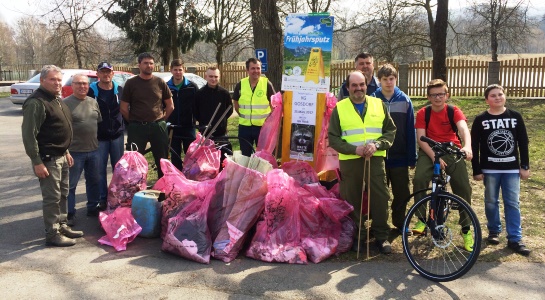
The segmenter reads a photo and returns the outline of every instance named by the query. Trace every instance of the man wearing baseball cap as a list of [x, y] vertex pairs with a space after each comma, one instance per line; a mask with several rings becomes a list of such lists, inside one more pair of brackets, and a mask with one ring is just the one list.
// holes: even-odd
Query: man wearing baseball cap
[[105, 61], [98, 64], [97, 70], [97, 74], [99, 81], [91, 84], [89, 89], [88, 96], [95, 98], [99, 106], [102, 117], [102, 122], [98, 123], [98, 131], [99, 153], [100, 203], [97, 210], [105, 210], [107, 201], [107, 178], [106, 171], [109, 157], [111, 166], [113, 171], [115, 165], [124, 153], [124, 131], [125, 127], [119, 104], [122, 93], [122, 87], [112, 80], [114, 74], [112, 65]]

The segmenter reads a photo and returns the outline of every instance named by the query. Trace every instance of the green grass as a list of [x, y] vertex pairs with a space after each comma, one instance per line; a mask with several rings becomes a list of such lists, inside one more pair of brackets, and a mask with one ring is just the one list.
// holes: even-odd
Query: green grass
[[[505, 232], [501, 237], [501, 244], [497, 246], [488, 246], [483, 242], [481, 255], [478, 260], [495, 262], [516, 261], [545, 262], [545, 193], [543, 188], [545, 184], [545, 100], [508, 99], [507, 106], [518, 111], [523, 115], [530, 139], [530, 158], [531, 174], [530, 179], [521, 182], [521, 194], [520, 198], [524, 241], [533, 252], [531, 256], [527, 258], [516, 254], [506, 248], [506, 242]], [[469, 129], [477, 114], [482, 112], [488, 107], [482, 98], [456, 98], [449, 101], [463, 110], [468, 120]], [[484, 240], [487, 236], [486, 221], [483, 199], [484, 189], [482, 182], [477, 182], [471, 179], [470, 183], [473, 189], [472, 198], [472, 205], [480, 220]], [[391, 236], [393, 253], [387, 256], [380, 255], [372, 244], [371, 248], [371, 260], [396, 261], [405, 260], [402, 250], [401, 237], [393, 235]], [[238, 118], [230, 118], [228, 125], [228, 135], [237, 137], [238, 129]], [[330, 258], [337, 261], [351, 261], [356, 260], [356, 254], [352, 251], [337, 257]], [[427, 99], [412, 99], [416, 111], [427, 104]], [[148, 183], [154, 183], [157, 177], [156, 173], [151, 167], [148, 176]], [[239, 149], [238, 141], [235, 139], [231, 141], [235, 150]], [[361, 250], [360, 259], [365, 259], [366, 248]], [[152, 166], [153, 162], [150, 152], [146, 157]], [[466, 163], [471, 178], [472, 172], [470, 163]]]
[[4, 98], [12, 96], [11, 95], [11, 93], [9, 92], [0, 92], [0, 98]]

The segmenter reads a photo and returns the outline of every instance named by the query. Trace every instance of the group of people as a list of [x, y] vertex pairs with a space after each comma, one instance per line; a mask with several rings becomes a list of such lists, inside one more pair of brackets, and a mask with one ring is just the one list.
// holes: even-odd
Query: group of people
[[[154, 58], [149, 52], [138, 55], [139, 74], [126, 82], [123, 88], [113, 81], [113, 66], [107, 62], [101, 62], [96, 69], [99, 81], [89, 84], [88, 76], [77, 74], [72, 79], [73, 94], [64, 100], [60, 98], [62, 70], [54, 65], [43, 66], [40, 76], [40, 87], [24, 102], [22, 132], [26, 153], [30, 158], [42, 191], [46, 244], [54, 246], [71, 246], [84, 233], [71, 229], [75, 222], [75, 192], [81, 173], [85, 172], [88, 216], [97, 216], [99, 211], [106, 209], [108, 159], [113, 169], [126, 149], [143, 153], [149, 141], [156, 166], [160, 166], [160, 159], [170, 157], [174, 165], [181, 170], [183, 166], [181, 155], [196, 138], [196, 130], [205, 133], [221, 147], [223, 155], [232, 150], [227, 135], [227, 119], [235, 109], [239, 117], [238, 137], [242, 154], [250, 157], [258, 140], [261, 128], [271, 111], [270, 99], [275, 91], [270, 81], [261, 75], [261, 62], [253, 57], [246, 61], [247, 76], [235, 86], [232, 100], [228, 91], [219, 85], [220, 71], [215, 67], [208, 68], [205, 75], [206, 85], [200, 88], [184, 76], [185, 68], [182, 59], [174, 59], [169, 66], [173, 77], [167, 82], [153, 75]], [[411, 99], [397, 87], [398, 72], [391, 64], [380, 66], [375, 78], [372, 54], [362, 53], [355, 57], [355, 71], [350, 73], [339, 91], [338, 102], [332, 113], [328, 130], [329, 145], [339, 153], [341, 197], [355, 206], [351, 217], [359, 225], [364, 181], [369, 181], [371, 232], [381, 253], [390, 254], [388, 215], [389, 185], [392, 190], [391, 218], [393, 226], [401, 233], [410, 192], [409, 169], [415, 169], [413, 187], [415, 191], [427, 188], [433, 171], [434, 153], [428, 144], [420, 141], [422, 135], [440, 142], [453, 142], [466, 153], [466, 160], [472, 161], [474, 180], [485, 180], [485, 209], [489, 234], [487, 241], [491, 244], [500, 244], [499, 236], [502, 231], [499, 209], [499, 192], [501, 188], [504, 202], [508, 247], [526, 256], [531, 252], [522, 242], [519, 201], [520, 181], [529, 177], [528, 137], [523, 119], [519, 113], [505, 107], [505, 97], [502, 86], [492, 85], [485, 90], [485, 101], [490, 107], [475, 119], [470, 134], [466, 118], [460, 109], [446, 104], [449, 97], [447, 83], [437, 78], [427, 84], [427, 95], [430, 105], [419, 110], [416, 117]], [[446, 157], [441, 160], [441, 166], [451, 178], [452, 191], [470, 203], [472, 192], [465, 162]], [[466, 251], [472, 251], [475, 245], [470, 228], [461, 227]], [[407, 233], [422, 234], [426, 225], [420, 221]], [[358, 242], [366, 240], [358, 236], [353, 248], [358, 249]], [[364, 174], [366, 160], [370, 171]], [[124, 140], [125, 128], [127, 132], [126, 148]], [[164, 176], [158, 167], [158, 177]], [[415, 201], [424, 196], [420, 192]]]
[[[370, 203], [371, 233], [380, 252], [384, 254], [391, 253], [388, 219], [389, 185], [392, 191], [391, 216], [392, 224], [401, 234], [410, 193], [409, 169], [414, 169], [413, 188], [415, 192], [428, 188], [433, 172], [434, 152], [426, 142], [419, 141], [423, 135], [439, 142], [452, 142], [466, 154], [466, 160], [472, 163], [474, 180], [485, 182], [484, 200], [489, 234], [487, 240], [488, 244], [497, 245], [502, 228], [499, 207], [499, 191], [502, 190], [508, 246], [517, 253], [528, 256], [531, 252], [522, 241], [521, 219], [519, 206], [520, 180], [529, 178], [529, 166], [528, 137], [523, 119], [519, 113], [505, 107], [506, 100], [503, 88], [496, 84], [486, 88], [484, 95], [489, 108], [477, 116], [470, 132], [465, 115], [459, 108], [446, 104], [449, 97], [447, 84], [441, 79], [431, 80], [427, 85], [427, 95], [430, 105], [422, 108], [415, 115], [411, 99], [397, 87], [398, 73], [392, 65], [386, 64], [380, 67], [375, 78], [372, 54], [362, 53], [355, 57], [355, 70], [349, 74], [339, 91], [337, 104], [332, 113], [328, 130], [329, 145], [339, 153], [341, 197], [355, 206], [351, 216], [357, 224], [361, 224], [363, 182], [371, 182], [368, 188]], [[452, 157], [445, 157], [440, 160], [441, 167], [451, 178], [450, 182], [453, 193], [458, 195], [470, 204], [472, 192], [465, 161], [457, 161]], [[476, 246], [470, 228], [462, 223], [461, 233], [465, 250], [472, 251]], [[406, 234], [423, 234], [427, 225], [419, 220]], [[365, 232], [360, 230], [361, 234], [354, 239], [353, 251], [365, 241]], [[425, 193], [416, 193], [415, 201], [421, 200]], [[364, 172], [366, 159], [370, 163], [369, 172]]]
[[[232, 150], [227, 135], [227, 119], [233, 114], [233, 105], [229, 91], [219, 85], [220, 71], [215, 67], [208, 68], [205, 77], [207, 84], [200, 88], [184, 76], [185, 68], [182, 59], [174, 59], [169, 66], [173, 77], [166, 82], [153, 74], [155, 59], [149, 52], [138, 55], [139, 74], [127, 80], [123, 88], [113, 81], [113, 66], [107, 62], [101, 62], [97, 68], [98, 81], [90, 84], [87, 75], [79, 74], [72, 76], [73, 95], [61, 100], [62, 70], [54, 65], [43, 66], [40, 76], [40, 86], [23, 104], [22, 136], [26, 153], [30, 158], [42, 192], [46, 245], [65, 247], [74, 245], [83, 232], [74, 230], [76, 211], [76, 188], [83, 172], [85, 176], [87, 206], [87, 216], [94, 217], [107, 207], [107, 167], [109, 159], [112, 169], [124, 153], [125, 149], [144, 153], [149, 142], [156, 166], [160, 166], [160, 159], [170, 157], [174, 165], [181, 170], [183, 166], [181, 157], [182, 151], [186, 152], [191, 142], [196, 140], [196, 129], [221, 145], [223, 156]], [[272, 85], [265, 77], [261, 77], [261, 63], [252, 57], [246, 63], [249, 76], [241, 80], [234, 92], [234, 108], [240, 116], [239, 135], [245, 156], [251, 154], [259, 136], [260, 129], [271, 110], [268, 99], [274, 92]], [[162, 171], [158, 168], [158, 178], [163, 176]], [[125, 129], [127, 133], [127, 143], [125, 144]]]

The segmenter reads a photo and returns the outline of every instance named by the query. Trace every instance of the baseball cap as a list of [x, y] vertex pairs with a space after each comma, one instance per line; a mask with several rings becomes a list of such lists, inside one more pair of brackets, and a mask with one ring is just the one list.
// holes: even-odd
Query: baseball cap
[[107, 62], [102, 62], [98, 65], [97, 70], [105, 69], [106, 68], [112, 70], [113, 70], [113, 69], [112, 65]]

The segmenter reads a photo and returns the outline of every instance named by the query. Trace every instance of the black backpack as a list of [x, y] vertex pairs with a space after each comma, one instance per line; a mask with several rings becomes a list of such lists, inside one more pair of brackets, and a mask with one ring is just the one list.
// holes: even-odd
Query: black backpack
[[[452, 128], [453, 132], [455, 132], [457, 137], [461, 142], [462, 140], [458, 134], [458, 129], [454, 121], [454, 106], [453, 106], [449, 104], [447, 106], [447, 112], [448, 118]], [[427, 105], [425, 111], [425, 118], [426, 130], [428, 129], [428, 125], [431, 117], [431, 105]]]

